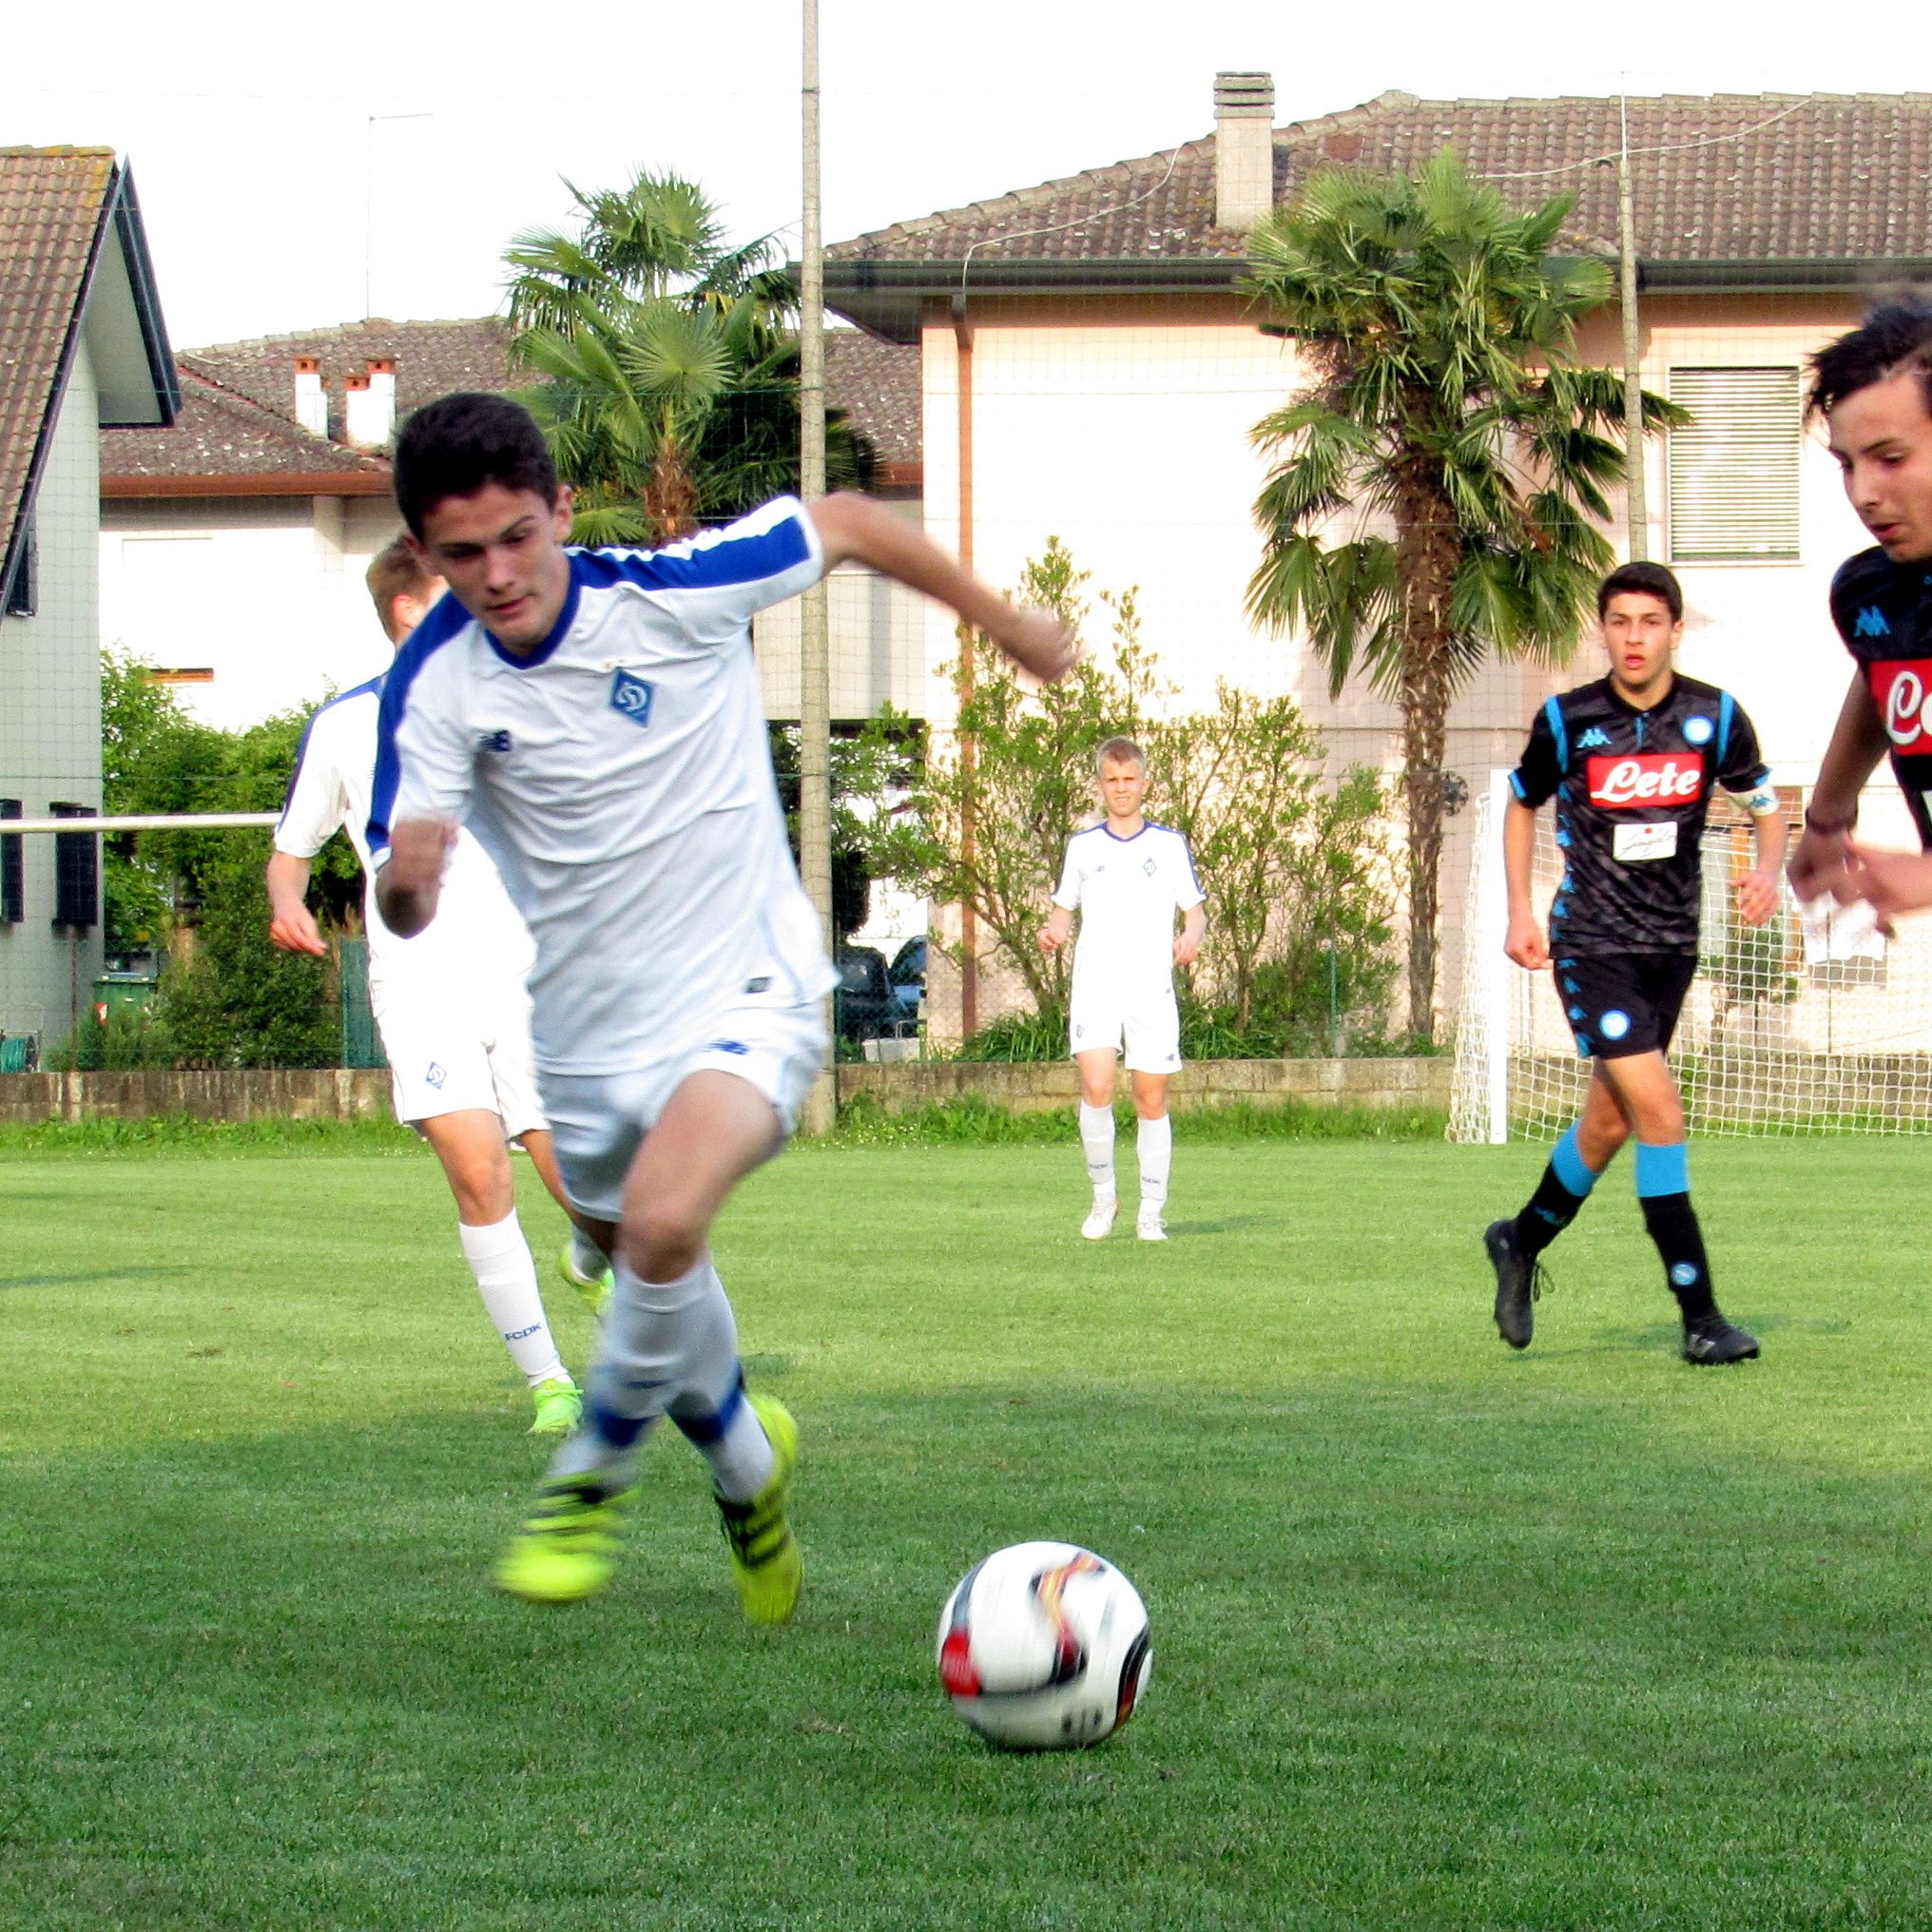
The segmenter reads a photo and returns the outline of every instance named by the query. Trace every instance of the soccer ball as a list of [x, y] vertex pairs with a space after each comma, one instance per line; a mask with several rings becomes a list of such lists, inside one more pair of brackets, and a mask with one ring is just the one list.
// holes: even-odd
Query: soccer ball
[[942, 1685], [961, 1719], [996, 1745], [1016, 1748], [1054, 1748], [1097, 1744], [1129, 1720], [1147, 1683], [1150, 1662], [1149, 1619], [1138, 1592], [1117, 1569], [1084, 1548], [1065, 1543], [1035, 1540], [998, 1550], [970, 1571], [950, 1594], [939, 1622], [937, 1658]]

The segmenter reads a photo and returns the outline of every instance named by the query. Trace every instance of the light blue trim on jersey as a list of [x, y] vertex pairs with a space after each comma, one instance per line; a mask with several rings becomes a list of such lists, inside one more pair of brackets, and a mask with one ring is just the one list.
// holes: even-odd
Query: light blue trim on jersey
[[1559, 698], [1553, 695], [1544, 705], [1544, 715], [1550, 725], [1556, 747], [1559, 770], [1565, 776], [1569, 774], [1570, 749], [1566, 724], [1562, 712]]
[[581, 581], [602, 589], [628, 582], [651, 590], [717, 589], [773, 578], [810, 560], [813, 549], [802, 526], [802, 511], [788, 515], [765, 531], [697, 547], [682, 556], [664, 551], [610, 550], [570, 551], [573, 573], [582, 572]]
[[[322, 714], [338, 705], [363, 695], [374, 694], [379, 696], [386, 672], [340, 693], [318, 706], [305, 723], [280, 808], [280, 819], [284, 821], [293, 802], [295, 790], [305, 762], [314, 726]], [[282, 826], [279, 820], [276, 830], [279, 835]]]
[[1639, 1199], [1689, 1193], [1687, 1144], [1659, 1145], [1638, 1142], [1635, 1149], [1635, 1190]]
[[1513, 770], [1509, 776], [1509, 782], [1517, 802], [1527, 803], [1524, 788], [1517, 773]]
[[1716, 768], [1721, 770], [1726, 757], [1735, 711], [1735, 701], [1728, 690], [1720, 693], [1719, 718], [1715, 762]]
[[473, 620], [453, 595], [445, 594], [405, 642], [383, 680], [367, 839], [372, 856], [386, 850], [389, 840], [389, 817], [393, 811], [401, 775], [396, 737], [414, 682], [435, 653], [466, 630]]
[[[1560, 1139], [1553, 1151], [1550, 1164], [1556, 1179], [1569, 1193], [1580, 1200], [1587, 1198], [1600, 1176], [1584, 1162], [1577, 1145], [1577, 1125], [1574, 1122]], [[1573, 1017], [1583, 1017], [1579, 1010], [1573, 1010]]]

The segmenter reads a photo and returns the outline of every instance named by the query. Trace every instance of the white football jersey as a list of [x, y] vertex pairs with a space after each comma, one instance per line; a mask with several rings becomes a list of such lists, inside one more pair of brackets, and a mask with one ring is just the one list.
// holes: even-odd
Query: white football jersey
[[551, 636], [524, 656], [508, 651], [447, 595], [405, 645], [385, 686], [369, 842], [380, 853], [392, 823], [416, 819], [467, 822], [491, 854], [536, 941], [533, 1034], [540, 1065], [570, 1074], [646, 1066], [705, 1046], [711, 1014], [746, 995], [795, 1004], [823, 996], [835, 977], [788, 848], [749, 633], [751, 614], [816, 582], [824, 566], [815, 525], [796, 498], [781, 498], [725, 529], [655, 551], [569, 549], [570, 592]]
[[346, 829], [362, 865], [372, 990], [395, 990], [434, 976], [455, 993], [466, 976], [513, 976], [520, 983], [535, 957], [531, 939], [486, 853], [473, 837], [465, 832], [452, 851], [437, 920], [416, 938], [400, 938], [382, 921], [374, 894], [375, 870], [367, 837], [377, 750], [382, 678], [377, 678], [326, 703], [312, 716], [303, 735], [274, 839], [275, 850], [311, 860], [338, 829]]
[[1176, 914], [1204, 902], [1186, 837], [1151, 821], [1131, 838], [1119, 838], [1103, 822], [1071, 838], [1053, 903], [1081, 914], [1072, 975], [1074, 995], [1103, 987], [1131, 991], [1170, 986]]

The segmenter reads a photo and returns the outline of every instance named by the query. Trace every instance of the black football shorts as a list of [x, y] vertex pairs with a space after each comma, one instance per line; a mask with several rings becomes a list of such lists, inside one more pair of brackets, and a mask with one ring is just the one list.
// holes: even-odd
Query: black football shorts
[[1652, 1051], [1668, 1051], [1685, 997], [1695, 976], [1697, 961], [1694, 954], [1627, 954], [1557, 957], [1554, 963], [1555, 982], [1581, 1056], [1608, 1059], [1630, 1056]]

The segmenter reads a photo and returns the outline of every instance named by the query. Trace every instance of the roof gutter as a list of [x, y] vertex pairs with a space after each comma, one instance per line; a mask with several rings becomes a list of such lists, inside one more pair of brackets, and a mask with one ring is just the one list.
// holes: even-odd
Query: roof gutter
[[[879, 334], [905, 343], [918, 340], [918, 309], [926, 301], [949, 300], [964, 288], [978, 296], [1007, 293], [1045, 296], [1178, 295], [1230, 291], [1249, 264], [1240, 257], [1130, 258], [1097, 260], [1001, 259], [980, 254], [971, 261], [831, 259], [824, 265], [827, 305]], [[1895, 280], [1932, 279], [1932, 258], [1790, 258], [1761, 261], [1697, 259], [1639, 261], [1640, 286], [1647, 292], [1865, 293]], [[1585, 250], [1575, 259], [1610, 259]]]
[[103, 500], [203, 498], [213, 497], [354, 497], [386, 495], [392, 491], [390, 473], [386, 470], [287, 473], [250, 473], [232, 474], [153, 475], [144, 473], [102, 474], [98, 493]]

